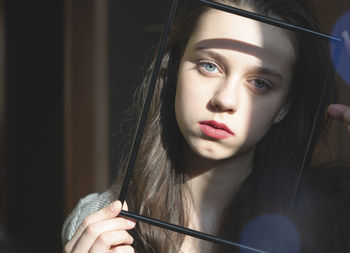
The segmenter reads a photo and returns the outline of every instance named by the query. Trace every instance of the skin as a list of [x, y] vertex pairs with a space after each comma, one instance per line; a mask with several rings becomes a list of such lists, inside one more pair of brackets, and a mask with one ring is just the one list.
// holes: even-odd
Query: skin
[[332, 104], [328, 107], [328, 111], [329, 115], [335, 119], [336, 119], [343, 122], [345, 127], [350, 134], [350, 107], [340, 104]]
[[[255, 21], [215, 10], [210, 10], [202, 18], [200, 24], [191, 38], [187, 46], [180, 65], [175, 105], [175, 110], [178, 124], [182, 133], [192, 150], [199, 155], [209, 159], [225, 159], [253, 148], [258, 141], [264, 136], [274, 122], [277, 114], [282, 112], [287, 104], [286, 99], [290, 84], [290, 72], [294, 59], [294, 50], [286, 33], [280, 29], [265, 25]], [[213, 120], [225, 124], [234, 132], [234, 136], [218, 141], [212, 138], [208, 138], [201, 132], [198, 122], [204, 120]], [[257, 71], [258, 67], [277, 72], [280, 78], [269, 74], [262, 74]]]
[[[191, 176], [188, 184], [193, 200], [190, 204], [190, 219], [188, 227], [215, 234], [218, 214], [234, 194], [251, 171], [255, 145], [266, 133], [272, 124], [278, 124], [280, 119], [276, 116], [288, 114], [288, 103], [286, 99], [290, 84], [290, 71], [294, 58], [293, 47], [287, 34], [279, 29], [250, 20], [214, 10], [210, 10], [202, 17], [199, 25], [190, 39], [180, 65], [175, 107], [178, 124], [186, 140], [184, 151], [184, 164]], [[67, 253], [135, 252], [132, 246], [133, 239], [127, 231], [135, 228], [135, 222], [118, 216], [122, 208], [121, 201], [115, 201], [108, 206], [86, 217], [63, 251]], [[210, 138], [202, 133], [198, 125], [198, 121], [212, 119], [225, 124], [234, 132], [234, 136], [221, 140]], [[350, 107], [337, 104], [328, 106], [329, 115], [343, 122], [350, 134]], [[182, 252], [211, 252], [211, 246], [205, 242], [186, 237], [181, 248]], [[254, 66], [264, 67], [275, 70], [283, 77], [278, 79], [252, 71]], [[260, 80], [261, 78], [280, 83], [267, 90]], [[128, 210], [125, 203], [122, 210]]]
[[[199, 24], [189, 41], [180, 64], [175, 103], [176, 118], [180, 129], [186, 141], [185, 166], [192, 179], [187, 182], [192, 196], [189, 227], [209, 233], [215, 234], [218, 214], [225, 206], [251, 171], [255, 146], [271, 127], [280, 121], [275, 117], [287, 113], [288, 103], [286, 99], [291, 83], [290, 73], [294, 60], [294, 49], [288, 34], [283, 30], [245, 18], [215, 10], [210, 10], [201, 17]], [[199, 122], [213, 120], [224, 124], [235, 134], [225, 139], [217, 139], [209, 137], [202, 132]], [[187, 236], [182, 247], [182, 252], [209, 252], [211, 247]], [[268, 70], [263, 72], [261, 68]]]
[[118, 253], [116, 252], [131, 253], [135, 251], [131, 245], [133, 243], [133, 239], [127, 231], [134, 228], [136, 224], [135, 221], [129, 220], [118, 216], [121, 210], [128, 210], [126, 203], [122, 206], [121, 201], [115, 201], [106, 207], [86, 217], [81, 224], [70, 241], [67, 244], [64, 249], [64, 252], [99, 253], [109, 252]]

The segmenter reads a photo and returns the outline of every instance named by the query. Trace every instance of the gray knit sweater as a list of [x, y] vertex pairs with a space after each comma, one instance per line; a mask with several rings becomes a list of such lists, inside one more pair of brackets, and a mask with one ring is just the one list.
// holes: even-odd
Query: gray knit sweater
[[106, 206], [111, 202], [110, 198], [112, 194], [108, 191], [101, 193], [93, 193], [88, 195], [80, 200], [75, 208], [67, 218], [64, 223], [61, 236], [62, 240], [63, 246], [67, 244], [67, 242], [71, 239], [75, 232], [82, 222], [84, 218], [90, 214], [95, 212]]

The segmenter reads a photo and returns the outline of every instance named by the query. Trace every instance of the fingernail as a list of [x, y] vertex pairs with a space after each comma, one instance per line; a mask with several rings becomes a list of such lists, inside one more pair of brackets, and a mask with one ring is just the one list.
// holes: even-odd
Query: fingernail
[[131, 220], [127, 220], [127, 223], [131, 226], [135, 226], [136, 224], [136, 222]]
[[111, 209], [114, 213], [115, 212], [121, 209], [121, 202], [120, 201], [116, 201], [112, 203], [111, 205]]

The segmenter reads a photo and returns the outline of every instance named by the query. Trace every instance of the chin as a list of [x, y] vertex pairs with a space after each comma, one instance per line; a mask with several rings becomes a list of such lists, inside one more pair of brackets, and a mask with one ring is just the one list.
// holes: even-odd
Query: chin
[[225, 160], [236, 157], [244, 156], [253, 154], [255, 150], [255, 146], [250, 146], [232, 147], [229, 149], [221, 148], [210, 145], [209, 147], [201, 147], [192, 149], [192, 151], [201, 157], [205, 159], [214, 161]]
[[208, 145], [207, 141], [203, 142], [194, 142], [188, 141], [190, 142], [186, 142], [185, 149], [185, 150], [193, 155], [197, 156], [197, 158], [213, 161], [225, 160], [231, 158], [239, 153], [239, 148], [235, 147], [225, 148], [220, 145], [216, 145], [215, 143], [209, 143]]
[[229, 153], [224, 151], [210, 150], [203, 150], [205, 151], [201, 151], [195, 152], [201, 157], [206, 159], [215, 161], [228, 159], [234, 156], [236, 154], [234, 153]]

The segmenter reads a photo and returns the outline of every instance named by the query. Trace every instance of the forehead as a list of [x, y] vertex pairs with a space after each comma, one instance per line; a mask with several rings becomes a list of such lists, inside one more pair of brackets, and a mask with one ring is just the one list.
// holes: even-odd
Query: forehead
[[293, 45], [291, 33], [283, 29], [247, 18], [214, 9], [210, 9], [202, 15], [191, 37], [189, 43], [198, 47], [209, 48], [230, 49], [252, 55], [263, 60], [277, 61], [280, 62], [285, 60], [289, 62], [294, 62], [295, 54], [295, 50]]

